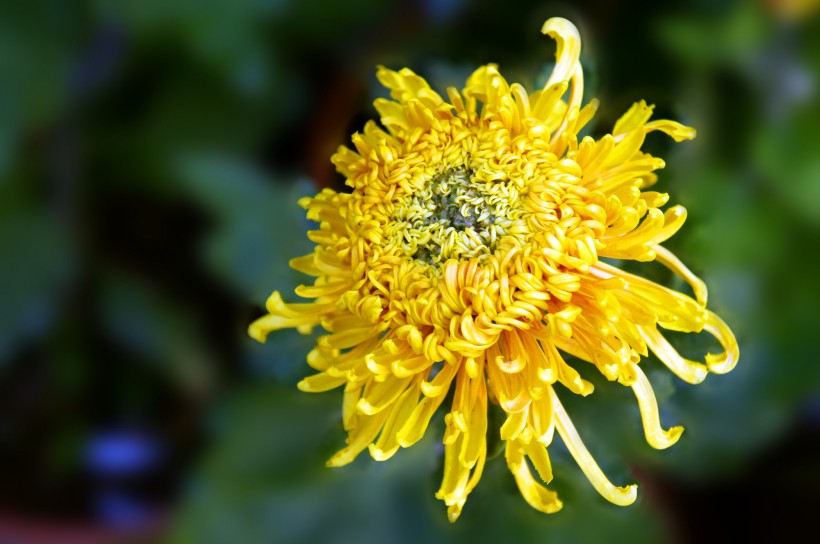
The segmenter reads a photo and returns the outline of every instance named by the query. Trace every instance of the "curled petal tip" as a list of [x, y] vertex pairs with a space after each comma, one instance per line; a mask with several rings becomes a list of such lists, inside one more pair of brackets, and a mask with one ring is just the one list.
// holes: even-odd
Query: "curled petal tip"
[[690, 373], [683, 379], [689, 383], [694, 384], [699, 384], [703, 382], [708, 374], [709, 371], [706, 365], [695, 363], [689, 366]]
[[681, 425], [665, 430], [661, 427], [658, 406], [651, 384], [643, 372], [637, 364], [632, 364], [632, 370], [636, 379], [631, 385], [638, 401], [646, 439], [650, 446], [656, 449], [665, 449], [675, 444], [680, 437], [684, 429]]
[[557, 17], [546, 20], [542, 28], [542, 33], [553, 38], [557, 42], [556, 57], [556, 65], [545, 87], [545, 89], [558, 82], [570, 80], [579, 66], [579, 62], [581, 47], [581, 39], [578, 29], [569, 21], [563, 18]]
[[613, 487], [611, 493], [603, 496], [608, 500], [614, 504], [621, 506], [628, 506], [634, 503], [637, 497], [638, 486], [636, 484], [633, 484], [622, 487]]
[[570, 21], [561, 17], [552, 17], [543, 23], [541, 32], [546, 35], [555, 36], [566, 36], [574, 38], [580, 41], [580, 35], [576, 26]]
[[685, 430], [683, 426], [676, 426], [671, 428], [666, 432], [667, 440], [669, 441], [667, 447], [674, 445], [677, 442], [684, 431]]
[[736, 366], [737, 358], [727, 353], [717, 355], [709, 353], [705, 357], [708, 369], [717, 374], [722, 374], [730, 372]]
[[735, 337], [731, 330], [722, 319], [712, 312], [708, 310], [704, 328], [718, 340], [725, 351], [719, 355], [710, 354], [706, 354], [705, 361], [709, 371], [720, 374], [727, 373], [731, 371], [737, 363], [739, 356], [739, 348]]

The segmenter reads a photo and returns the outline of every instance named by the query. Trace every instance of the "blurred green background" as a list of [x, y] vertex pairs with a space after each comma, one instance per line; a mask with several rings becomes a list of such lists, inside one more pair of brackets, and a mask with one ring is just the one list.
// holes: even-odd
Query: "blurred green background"
[[[7, 542], [120, 542], [123, 537], [184, 543], [431, 542], [705, 542], [781, 536], [813, 529], [820, 475], [820, 287], [820, 80], [820, 25], [811, 1], [568, 2], [435, 0], [380, 2], [373, 0], [144, 0], [75, 2], [35, 0], [0, 6], [0, 497], [0, 540]], [[658, 186], [690, 210], [687, 226], [668, 244], [711, 286], [710, 306], [731, 324], [741, 345], [741, 360], [735, 371], [693, 388], [674, 378], [655, 360], [645, 361], [667, 424], [684, 424], [688, 430], [673, 449], [657, 453], [644, 443], [632, 391], [587, 373], [597, 392], [586, 400], [562, 396], [584, 440], [614, 483], [640, 483], [638, 504], [619, 509], [596, 495], [559, 441], [550, 449], [564, 511], [548, 517], [527, 507], [500, 457], [492, 459], [456, 526], [447, 524], [445, 506], [434, 498], [441, 472], [440, 420], [422, 443], [381, 464], [365, 455], [345, 469], [324, 469], [324, 460], [343, 444], [339, 391], [313, 396], [295, 391], [312, 340], [286, 330], [257, 345], [244, 332], [274, 288], [287, 293], [302, 281], [286, 260], [311, 251], [297, 197], [342, 184], [328, 157], [374, 114], [372, 99], [385, 94], [373, 77], [376, 64], [415, 69], [439, 89], [460, 83], [478, 65], [495, 61], [508, 78], [534, 90], [549, 72], [555, 45], [539, 32], [543, 20], [558, 15], [570, 18], [581, 28], [587, 96], [602, 99], [592, 135], [604, 134], [634, 100], [656, 103], [658, 115], [698, 127], [698, 139], [678, 146], [654, 134], [647, 147], [668, 161]], [[695, 356], [711, 347], [705, 338], [682, 335], [676, 343]], [[650, 264], [645, 274], [677, 288], [674, 278]]]

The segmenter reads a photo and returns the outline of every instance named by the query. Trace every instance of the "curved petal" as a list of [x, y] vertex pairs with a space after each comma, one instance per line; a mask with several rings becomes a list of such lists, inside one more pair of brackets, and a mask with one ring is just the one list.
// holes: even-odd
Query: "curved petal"
[[506, 446], [505, 455], [508, 466], [514, 477], [522, 495], [530, 506], [544, 513], [554, 513], [560, 510], [563, 505], [556, 493], [536, 482], [526, 462], [522, 448], [517, 441], [508, 441]]
[[707, 304], [708, 296], [708, 290], [706, 284], [686, 267], [672, 252], [659, 245], [653, 245], [656, 255], [656, 260], [688, 283], [693, 290], [697, 301], [704, 306]]
[[609, 481], [592, 456], [586, 448], [552, 387], [550, 389], [556, 426], [558, 432], [569, 451], [595, 489], [606, 499], [616, 505], [625, 506], [632, 504], [637, 498], [637, 485], [633, 484], [623, 487], [616, 487]]
[[631, 366], [636, 378], [631, 386], [637, 398], [647, 442], [655, 449], [665, 449], [676, 443], [685, 429], [681, 426], [675, 426], [666, 431], [661, 427], [658, 406], [651, 384], [639, 366], [633, 363]]
[[708, 369], [706, 365], [682, 357], [655, 326], [649, 327], [638, 326], [639, 332], [653, 353], [677, 376], [688, 383], [695, 384], [701, 383], [705, 378], [708, 373]]
[[714, 336], [722, 345], [724, 352], [718, 355], [708, 354], [705, 356], [706, 363], [710, 371], [721, 374], [731, 371], [736, 365], [739, 355], [739, 350], [737, 342], [732, 332], [726, 324], [720, 317], [710, 311], [707, 311], [704, 329]]
[[568, 20], [557, 16], [546, 21], [542, 27], [542, 33], [551, 37], [556, 41], [556, 64], [550, 77], [545, 85], [545, 89], [556, 83], [571, 79], [579, 63], [581, 44], [580, 34], [575, 26]]

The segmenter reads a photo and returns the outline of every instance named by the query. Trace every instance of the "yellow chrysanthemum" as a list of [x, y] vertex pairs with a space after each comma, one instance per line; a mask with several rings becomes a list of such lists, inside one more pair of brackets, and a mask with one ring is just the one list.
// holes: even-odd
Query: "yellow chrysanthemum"
[[[678, 205], [660, 212], [669, 195], [647, 190], [665, 162], [640, 151], [647, 132], [662, 131], [678, 141], [694, 138], [695, 130], [670, 120], [649, 121], [653, 108], [639, 101], [616, 123], [612, 133], [597, 141], [587, 136], [578, 142], [578, 132], [594, 116], [597, 100], [581, 107], [583, 84], [578, 31], [569, 21], [554, 17], [542, 29], [557, 41], [556, 65], [543, 90], [529, 94], [520, 84], [508, 84], [492, 63], [475, 70], [462, 91], [447, 89], [449, 103], [409, 69], [377, 71], [394, 100], [375, 100], [383, 128], [370, 121], [352, 140], [356, 150], [341, 146], [332, 160], [353, 190], [349, 194], [328, 190], [299, 202], [320, 226], [308, 235], [318, 245], [311, 254], [291, 260], [292, 267], [317, 279], [295, 292], [315, 302], [288, 304], [275, 291], [267, 302], [268, 313], [250, 326], [250, 334], [262, 342], [272, 330], [293, 327], [306, 334], [319, 324], [329, 333], [319, 337], [306, 362], [318, 372], [298, 384], [302, 391], [320, 392], [344, 385], [343, 420], [348, 444], [328, 461], [329, 466], [347, 465], [366, 447], [379, 462], [421, 439], [434, 413], [447, 400], [443, 482], [436, 496], [445, 502], [453, 522], [481, 476], [487, 453], [487, 433], [499, 433], [506, 446], [506, 461], [526, 501], [541, 512], [556, 512], [563, 504], [532, 473], [548, 484], [552, 477], [547, 449], [556, 431], [596, 490], [613, 503], [626, 506], [636, 499], [636, 485], [617, 487], [610, 483], [586, 449], [559, 398], [557, 384], [575, 394], [589, 395], [593, 386], [562, 358], [564, 352], [596, 366], [607, 379], [632, 387], [637, 398], [647, 441], [655, 448], [667, 448], [679, 438], [683, 428], [661, 429], [654, 391], [638, 364], [650, 349], [675, 374], [689, 383], [700, 383], [709, 371], [723, 373], [734, 368], [739, 350], [730, 329], [706, 307], [706, 286], [661, 244], [682, 227], [687, 211]], [[687, 281], [694, 293], [694, 299], [603, 262], [601, 258], [659, 262]], [[706, 356], [704, 364], [684, 359], [666, 339], [661, 329], [685, 332], [709, 331], [722, 345], [724, 353]], [[498, 404], [508, 416], [500, 429], [488, 429], [489, 402]]]

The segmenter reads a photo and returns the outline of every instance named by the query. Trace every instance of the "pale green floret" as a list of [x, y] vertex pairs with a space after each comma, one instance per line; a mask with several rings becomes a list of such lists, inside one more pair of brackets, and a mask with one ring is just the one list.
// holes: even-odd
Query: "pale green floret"
[[509, 227], [515, 222], [506, 214], [511, 208], [510, 197], [514, 198], [518, 195], [509, 189], [509, 181], [484, 181], [477, 179], [473, 170], [458, 166], [431, 177], [421, 190], [407, 197], [397, 206], [395, 230], [400, 235], [405, 252], [415, 260], [434, 266], [443, 263], [449, 258], [460, 259], [487, 256], [492, 254], [501, 238], [509, 233]]

